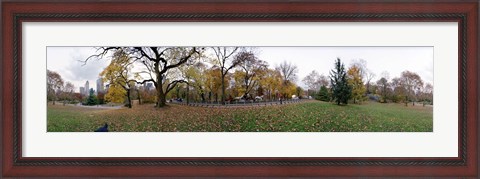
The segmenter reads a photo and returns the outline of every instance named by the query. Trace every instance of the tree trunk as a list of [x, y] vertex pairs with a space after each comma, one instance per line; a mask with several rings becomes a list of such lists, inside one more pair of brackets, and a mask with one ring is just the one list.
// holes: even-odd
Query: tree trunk
[[366, 93], [369, 94], [370, 94], [369, 87], [369, 81], [367, 81], [366, 88]]
[[140, 106], [142, 103], [140, 93], [138, 89], [136, 90], [137, 92], [139, 103]]
[[157, 93], [157, 102], [156, 107], [161, 108], [159, 107], [164, 107], [166, 105], [166, 101], [165, 94], [163, 90], [163, 80], [161, 75], [158, 75], [157, 78], [157, 83], [156, 87]]
[[157, 89], [157, 103], [156, 107], [164, 107], [166, 104], [166, 100], [165, 95], [161, 87]]
[[212, 102], [212, 94], [211, 90], [208, 94], [208, 98], [209, 102]]
[[[156, 85], [155, 85], [157, 94], [157, 101], [156, 106], [157, 108], [164, 107], [166, 104], [166, 99], [165, 94], [163, 90], [163, 74], [160, 73], [159, 68], [159, 63], [157, 62], [155, 62], [154, 66], [156, 78], [157, 78]], [[155, 82], [153, 83], [155, 84]]]
[[415, 106], [415, 102], [417, 98], [416, 99], [416, 95], [413, 101], [412, 99], [412, 106]]
[[224, 82], [225, 74], [224, 76], [222, 71], [222, 78], [221, 76], [222, 84], [221, 82], [222, 86], [222, 90], [221, 99], [222, 105], [225, 105], [225, 80]]
[[[190, 87], [188, 82], [187, 85], [187, 92], [186, 99], [186, 103], [189, 104], [190, 95], [189, 91]], [[188, 81], [188, 78], [187, 79]]]
[[383, 89], [383, 98], [385, 104], [387, 100], [386, 91], [386, 87], [384, 84]]
[[[250, 91], [249, 88], [249, 82], [248, 81], [250, 80], [246, 79], [245, 80], [245, 94], [244, 92], [243, 96], [246, 100]], [[248, 73], [245, 74], [248, 75]]]
[[202, 103], [205, 103], [206, 99], [205, 98], [205, 94], [203, 93], [200, 94], [202, 101]]
[[127, 104], [128, 108], [132, 108], [132, 104], [130, 94], [130, 89], [128, 89], [127, 92], [127, 101], [128, 103]]

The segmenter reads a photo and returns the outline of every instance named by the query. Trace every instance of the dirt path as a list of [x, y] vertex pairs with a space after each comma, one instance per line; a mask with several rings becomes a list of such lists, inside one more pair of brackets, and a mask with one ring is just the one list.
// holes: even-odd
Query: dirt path
[[79, 104], [65, 104], [68, 106], [79, 107], [84, 108], [99, 109], [120, 109], [123, 107], [121, 106], [113, 106], [103, 105], [87, 106]]

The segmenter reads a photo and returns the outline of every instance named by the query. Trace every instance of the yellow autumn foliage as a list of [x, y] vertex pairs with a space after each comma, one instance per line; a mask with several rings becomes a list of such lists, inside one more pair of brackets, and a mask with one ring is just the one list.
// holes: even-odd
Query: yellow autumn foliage
[[352, 98], [354, 102], [355, 103], [360, 103], [365, 100], [365, 97], [364, 97], [366, 90], [365, 85], [364, 85], [360, 70], [361, 69], [356, 66], [355, 65], [351, 67], [350, 67], [347, 72], [348, 78], [348, 84], [351, 86], [352, 90]]

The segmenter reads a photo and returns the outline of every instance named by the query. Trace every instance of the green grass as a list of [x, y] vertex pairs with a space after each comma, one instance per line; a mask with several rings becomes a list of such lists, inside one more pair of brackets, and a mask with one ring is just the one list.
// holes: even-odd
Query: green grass
[[128, 132], [139, 131], [143, 132], [150, 131], [170, 131], [193, 132], [205, 131], [212, 132], [248, 132], [252, 131], [269, 132], [292, 132], [296, 131], [305, 132], [396, 132], [404, 131], [415, 132], [433, 132], [433, 116], [432, 107], [412, 106], [405, 107], [401, 104], [393, 104], [367, 103], [360, 105], [351, 104], [346, 106], [339, 106], [329, 103], [314, 101], [278, 106], [256, 107], [221, 108], [208, 108], [173, 105], [160, 109], [156, 109], [151, 105], [135, 106], [131, 109], [124, 108], [115, 110], [93, 109], [69, 106], [49, 105], [47, 114], [48, 132], [63, 131], [83, 131], [90, 132], [106, 123], [110, 124], [110, 131], [123, 131]]

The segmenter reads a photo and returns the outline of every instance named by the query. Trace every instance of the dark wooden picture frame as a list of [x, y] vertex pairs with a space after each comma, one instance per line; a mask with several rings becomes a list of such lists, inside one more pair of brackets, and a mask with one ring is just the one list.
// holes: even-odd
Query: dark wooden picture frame
[[[2, 176], [7, 177], [34, 176], [79, 176], [83, 177], [100, 176], [128, 176], [132, 177], [145, 176], [335, 176], [339, 177], [360, 176], [449, 176], [478, 177], [478, 50], [478, 1], [464, 2], [351, 2], [332, 3], [304, 2], [248, 2], [243, 3], [225, 2], [183, 2], [179, 3], [159, 2], [47, 2], [2, 2], [2, 34], [1, 87], [2, 100], [0, 108], [2, 137]], [[426, 22], [447, 21], [459, 23], [458, 69], [459, 91], [458, 97], [459, 111], [458, 116], [459, 130], [458, 157], [440, 158], [226, 158], [30, 158], [22, 157], [22, 82], [22, 23], [32, 21], [44, 22], [55, 21], [59, 22], [76, 21], [97, 21], [101, 22], [114, 21], [208, 21], [299, 21], [310, 22], [317, 21], [362, 22], [370, 21], [387, 22], [391, 21]]]

